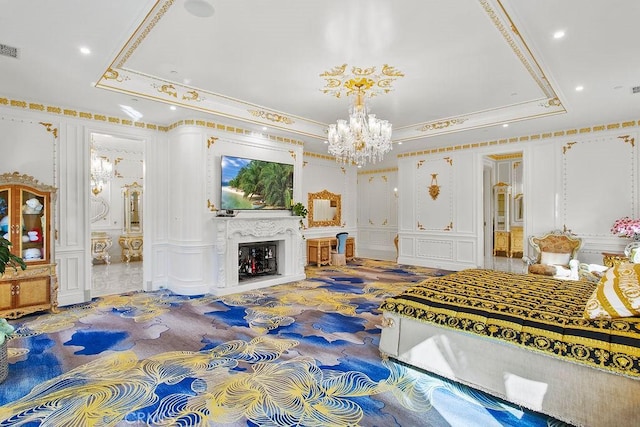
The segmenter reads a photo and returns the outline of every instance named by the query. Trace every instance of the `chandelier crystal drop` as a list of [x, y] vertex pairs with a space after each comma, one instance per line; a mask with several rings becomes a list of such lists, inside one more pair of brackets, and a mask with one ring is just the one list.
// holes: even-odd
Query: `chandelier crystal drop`
[[349, 120], [337, 120], [336, 124], [329, 125], [328, 134], [329, 153], [336, 157], [337, 162], [355, 164], [360, 167], [368, 163], [375, 163], [381, 161], [384, 155], [392, 149], [391, 137], [392, 133], [392, 124], [387, 121], [376, 118], [375, 114], [369, 114], [364, 101], [365, 89], [364, 85], [355, 88], [355, 103], [349, 110]]

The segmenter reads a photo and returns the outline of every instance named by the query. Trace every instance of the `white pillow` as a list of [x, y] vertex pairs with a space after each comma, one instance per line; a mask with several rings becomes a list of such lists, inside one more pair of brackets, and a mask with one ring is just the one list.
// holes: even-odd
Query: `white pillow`
[[568, 265], [571, 258], [571, 253], [563, 253], [541, 252], [541, 258], [540, 263], [547, 265]]

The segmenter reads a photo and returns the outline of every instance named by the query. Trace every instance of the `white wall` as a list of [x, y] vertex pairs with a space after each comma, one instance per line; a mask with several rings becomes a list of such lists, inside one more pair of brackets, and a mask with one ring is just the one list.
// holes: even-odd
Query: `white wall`
[[[634, 143], [639, 131], [607, 131], [578, 133], [543, 139], [533, 139], [495, 146], [480, 143], [474, 148], [454, 150], [428, 155], [405, 156], [398, 161], [400, 262], [404, 263], [456, 270], [484, 265], [482, 222], [483, 198], [482, 178], [484, 157], [489, 154], [504, 154], [523, 151], [524, 229], [525, 237], [542, 234], [557, 229], [570, 231], [583, 239], [583, 247], [578, 256], [583, 262], [602, 263], [602, 252], [621, 252], [628, 241], [611, 235], [610, 228], [615, 219], [625, 216], [638, 217], [638, 152]], [[435, 201], [427, 194], [432, 173], [437, 173], [440, 186], [440, 194]], [[525, 243], [525, 254], [532, 249]]]
[[398, 231], [398, 202], [399, 198], [398, 177], [398, 172], [397, 168], [362, 171], [358, 175], [357, 189], [358, 197], [358, 256], [368, 258], [388, 260], [395, 260], [397, 256], [394, 240]]
[[301, 194], [293, 200], [299, 201], [308, 208], [308, 193], [315, 193], [325, 190], [341, 196], [341, 224], [338, 226], [308, 227], [308, 221], [304, 220], [305, 227], [304, 234], [305, 238], [333, 237], [340, 232], [348, 232], [350, 236], [356, 238], [356, 253], [360, 256], [357, 214], [358, 195], [356, 191], [357, 173], [357, 168], [353, 166], [345, 166], [326, 156], [319, 156], [311, 154], [305, 154], [302, 170], [302, 185]]
[[[54, 221], [55, 235], [55, 256], [59, 286], [59, 306], [83, 302], [91, 299], [90, 212], [90, 187], [89, 183], [90, 151], [90, 134], [95, 132], [144, 141], [145, 146], [152, 145], [166, 138], [165, 134], [156, 130], [134, 125], [123, 125], [93, 116], [82, 118], [72, 111], [53, 109], [53, 113], [46, 113], [39, 109], [26, 109], [0, 107], [0, 162], [0, 173], [17, 171], [32, 176], [45, 184], [57, 187], [56, 208]], [[156, 203], [147, 193], [146, 202]], [[152, 194], [157, 194], [151, 183]], [[149, 236], [150, 245], [154, 237]]]

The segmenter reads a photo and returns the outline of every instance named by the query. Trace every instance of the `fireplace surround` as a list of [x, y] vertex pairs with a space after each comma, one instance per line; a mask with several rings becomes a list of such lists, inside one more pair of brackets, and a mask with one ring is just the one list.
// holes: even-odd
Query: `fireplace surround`
[[[215, 243], [214, 284], [211, 290], [214, 295], [223, 295], [306, 279], [304, 268], [306, 262], [304, 240], [299, 228], [299, 218], [294, 216], [278, 216], [260, 218], [218, 217], [213, 218], [215, 233]], [[258, 243], [273, 244], [277, 249], [277, 274], [252, 277], [252, 280], [239, 281], [239, 261], [238, 257], [240, 244]]]

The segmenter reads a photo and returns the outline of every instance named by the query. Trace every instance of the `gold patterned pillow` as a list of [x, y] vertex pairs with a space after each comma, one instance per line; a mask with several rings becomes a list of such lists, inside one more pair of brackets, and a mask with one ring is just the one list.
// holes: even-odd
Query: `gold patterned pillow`
[[626, 262], [615, 265], [613, 268], [609, 268], [604, 276], [599, 282], [593, 294], [587, 302], [584, 317], [589, 319], [606, 318], [616, 318], [640, 316], [640, 264], [636, 264]]

